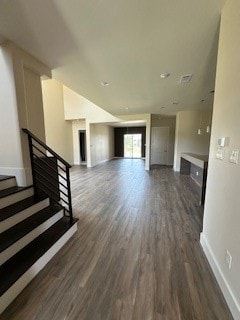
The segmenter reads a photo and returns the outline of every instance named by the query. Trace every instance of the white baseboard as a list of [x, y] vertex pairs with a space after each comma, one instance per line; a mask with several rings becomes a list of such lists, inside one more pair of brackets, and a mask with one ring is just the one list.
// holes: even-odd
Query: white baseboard
[[109, 159], [101, 160], [98, 164], [104, 163], [110, 161], [114, 159], [114, 157], [110, 157]]
[[77, 225], [76, 222], [50, 249], [32, 265], [14, 284], [1, 296], [0, 301], [0, 315], [7, 307], [19, 294], [29, 283], [43, 268], [52, 258], [63, 246], [73, 235], [77, 230]]
[[32, 179], [31, 168], [16, 168], [0, 167], [0, 175], [16, 176], [17, 184], [19, 186], [28, 186], [32, 184]]
[[88, 164], [87, 163], [87, 167], [90, 168], [96, 167], [96, 166], [104, 163], [110, 161], [114, 159], [115, 158], [108, 158], [110, 159], [106, 159], [102, 160], [99, 162], [95, 164], [90, 164], [92, 165]]
[[101, 160], [101, 161], [97, 163], [97, 165], [100, 164], [110, 161], [112, 158], [108, 159]]
[[217, 281], [224, 296], [230, 310], [234, 319], [236, 320], [240, 320], [240, 307], [227, 281], [220, 268], [218, 263], [215, 258], [211, 249], [203, 233], [201, 233], [200, 238], [200, 242], [209, 263]]

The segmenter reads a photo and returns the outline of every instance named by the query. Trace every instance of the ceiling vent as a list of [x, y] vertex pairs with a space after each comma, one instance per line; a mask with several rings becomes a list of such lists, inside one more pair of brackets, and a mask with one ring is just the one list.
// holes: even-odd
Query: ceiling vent
[[189, 75], [185, 75], [181, 76], [179, 83], [183, 84], [188, 83], [191, 81], [192, 75], [193, 74], [187, 74]]

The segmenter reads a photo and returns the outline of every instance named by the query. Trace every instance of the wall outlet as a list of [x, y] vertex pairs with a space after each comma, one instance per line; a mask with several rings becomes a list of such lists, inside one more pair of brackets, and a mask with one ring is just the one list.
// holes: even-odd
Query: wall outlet
[[217, 147], [216, 157], [217, 159], [222, 160], [224, 159], [225, 150], [224, 149], [219, 147], [218, 149]]
[[231, 269], [232, 263], [232, 257], [229, 251], [227, 249], [225, 257], [225, 261], [229, 269]]
[[238, 164], [239, 154], [239, 150], [232, 150], [230, 153], [229, 162], [236, 164]]
[[196, 176], [200, 175], [199, 174], [198, 170], [197, 172], [196, 170]]

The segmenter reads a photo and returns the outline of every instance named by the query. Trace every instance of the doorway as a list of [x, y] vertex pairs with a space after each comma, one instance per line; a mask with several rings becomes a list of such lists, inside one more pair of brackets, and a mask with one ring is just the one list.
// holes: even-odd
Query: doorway
[[142, 154], [142, 134], [124, 134], [124, 157], [129, 158], [141, 158]]
[[79, 139], [80, 159], [80, 163], [86, 163], [86, 130], [79, 130]]
[[152, 127], [151, 138], [151, 164], [167, 165], [168, 163], [168, 149], [169, 131], [169, 127]]

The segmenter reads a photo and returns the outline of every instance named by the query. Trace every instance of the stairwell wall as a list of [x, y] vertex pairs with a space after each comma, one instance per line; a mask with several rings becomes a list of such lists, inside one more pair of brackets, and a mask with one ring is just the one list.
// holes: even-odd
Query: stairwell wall
[[8, 48], [1, 46], [0, 49], [0, 112], [0, 137], [1, 135], [0, 144], [0, 175], [12, 175], [16, 176], [19, 182], [22, 180], [24, 175], [22, 170], [23, 164], [21, 146], [21, 142], [19, 132], [20, 132], [17, 106], [17, 102], [13, 69], [13, 64], [12, 57], [11, 53]]
[[63, 83], [62, 84], [54, 79], [47, 79], [42, 81], [43, 100], [44, 112], [45, 129], [46, 139], [46, 143], [63, 158], [71, 164], [74, 164], [73, 157], [73, 144], [72, 125], [72, 121], [66, 121], [64, 115]]
[[[24, 186], [32, 184], [31, 168], [28, 145], [28, 141], [26, 136], [21, 129], [26, 128], [30, 130], [42, 140], [45, 141], [45, 133], [42, 94], [41, 81], [41, 77], [51, 77], [51, 70], [28, 53], [7, 40], [1, 48], [1, 89], [3, 92], [3, 102], [0, 108], [2, 117], [1, 121], [5, 123], [1, 128], [1, 136], [6, 138], [1, 144], [7, 144], [5, 155], [1, 155], [0, 164], [0, 174], [15, 175], [17, 179], [18, 184]], [[6, 127], [10, 133], [6, 134]]]

